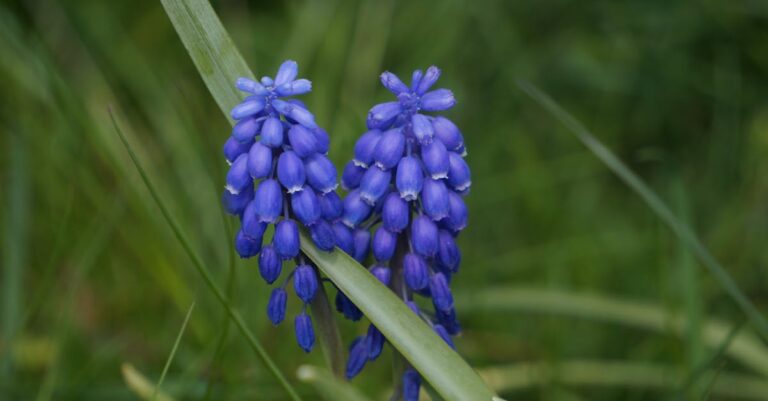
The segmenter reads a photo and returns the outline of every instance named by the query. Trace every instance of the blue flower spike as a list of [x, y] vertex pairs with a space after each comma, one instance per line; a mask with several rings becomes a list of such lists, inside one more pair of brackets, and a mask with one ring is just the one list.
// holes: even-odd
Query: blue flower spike
[[[286, 288], [292, 282], [296, 295], [304, 305], [294, 321], [297, 342], [304, 351], [309, 352], [313, 347], [315, 339], [312, 321], [306, 312], [306, 304], [314, 299], [322, 282], [315, 267], [308, 262], [300, 249], [299, 231], [303, 225], [319, 249], [330, 251], [337, 245], [333, 224], [340, 224], [344, 213], [343, 201], [335, 192], [337, 185], [336, 169], [326, 155], [330, 139], [328, 133], [317, 125], [313, 115], [303, 102], [289, 97], [310, 93], [313, 84], [307, 79], [298, 78], [298, 63], [288, 60], [281, 65], [275, 77], [263, 77], [259, 80], [239, 78], [234, 85], [245, 94], [243, 101], [232, 109], [231, 116], [236, 122], [222, 149], [229, 167], [221, 200], [227, 212], [240, 218], [241, 224], [234, 241], [235, 251], [243, 258], [258, 257], [258, 272], [267, 284], [274, 285], [267, 307], [267, 317], [275, 326], [285, 320], [288, 295]], [[349, 231], [344, 240], [348, 250], [354, 251], [352, 230], [345, 226]], [[286, 275], [282, 274], [284, 264], [292, 260], [298, 267]], [[350, 301], [345, 308], [350, 316], [354, 315], [356, 307]], [[271, 234], [271, 243], [263, 244], [268, 229]]]
[[[389, 287], [450, 346], [454, 347], [452, 336], [459, 332], [450, 285], [452, 275], [458, 272], [461, 256], [456, 237], [467, 225], [467, 208], [463, 198], [469, 191], [471, 184], [470, 168], [465, 159], [466, 147], [462, 133], [452, 120], [434, 113], [451, 109], [456, 103], [453, 91], [435, 87], [442, 72], [432, 65], [425, 70], [414, 70], [410, 86], [390, 71], [380, 75], [382, 85], [395, 96], [395, 100], [375, 105], [369, 111], [366, 121], [368, 131], [362, 134], [354, 146], [354, 157], [345, 165], [342, 175], [342, 187], [349, 192], [343, 203], [342, 223], [352, 229], [354, 252], [350, 254], [362, 264], [373, 263], [369, 270], [381, 283]], [[347, 373], [357, 375], [365, 364], [360, 354], [363, 342], [367, 344], [369, 362], [377, 358], [384, 344], [383, 336], [371, 325], [364, 339], [359, 338], [352, 344]], [[415, 370], [408, 368], [402, 378], [402, 398], [406, 401], [418, 400], [421, 378]], [[343, 293], [337, 295], [337, 309], [352, 320], [360, 319], [360, 312]], [[434, 310], [422, 312], [414, 301], [419, 297], [428, 298]]]

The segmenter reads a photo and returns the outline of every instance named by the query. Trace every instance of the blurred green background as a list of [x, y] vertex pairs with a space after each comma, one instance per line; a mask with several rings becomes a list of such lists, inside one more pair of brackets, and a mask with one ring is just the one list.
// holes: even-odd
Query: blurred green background
[[[304, 1], [266, 2], [223, 0], [213, 2], [220, 18], [255, 73], [271, 75], [285, 58], [299, 61], [301, 76], [313, 80], [314, 91], [302, 98], [332, 136], [331, 158], [340, 166], [349, 158], [370, 106], [391, 96], [377, 82], [383, 69], [408, 77], [413, 69], [436, 64], [444, 71], [439, 84], [454, 90], [459, 104], [446, 114], [464, 130], [473, 174], [469, 227], [459, 241], [464, 253], [462, 271], [454, 282], [463, 333], [457, 340], [458, 350], [509, 400], [549, 400], [768, 399], [768, 349], [721, 287], [635, 194], [614, 176], [559, 123], [515, 86], [519, 78], [538, 85], [577, 117], [637, 173], [689, 224], [762, 312], [768, 308], [768, 3], [756, 0], [680, 2], [652, 1]], [[109, 120], [108, 108], [113, 108], [149, 173], [197, 250], [280, 366], [308, 400], [319, 399], [319, 382], [296, 377], [299, 365], [324, 366], [319, 348], [306, 356], [295, 344], [291, 323], [273, 328], [264, 316], [268, 288], [258, 276], [255, 262], [236, 259], [219, 202], [226, 167], [220, 148], [231, 130], [208, 92], [158, 1], [25, 0], [0, 3], [0, 175], [2, 250], [0, 284], [0, 397], [10, 400], [134, 400], [148, 396], [122, 374], [134, 370], [156, 383], [191, 303], [197, 302], [162, 389], [176, 400], [280, 400], [284, 394], [234, 330], [176, 242], [133, 167]], [[392, 383], [389, 351], [352, 383], [373, 400], [387, 400]], [[341, 322], [346, 343], [366, 326]]]

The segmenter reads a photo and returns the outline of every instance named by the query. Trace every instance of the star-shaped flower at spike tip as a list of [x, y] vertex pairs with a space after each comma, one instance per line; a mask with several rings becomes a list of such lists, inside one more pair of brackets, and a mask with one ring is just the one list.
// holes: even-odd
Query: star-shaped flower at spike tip
[[[225, 188], [222, 199], [226, 211], [240, 218], [240, 228], [235, 237], [235, 249], [242, 258], [258, 257], [258, 272], [268, 284], [279, 283], [271, 294], [267, 309], [267, 316], [273, 324], [280, 324], [285, 318], [288, 299], [285, 288], [292, 279], [295, 291], [304, 308], [295, 319], [297, 342], [302, 349], [309, 352], [315, 343], [312, 321], [305, 312], [306, 306], [316, 295], [316, 290], [320, 282], [317, 269], [306, 260], [299, 247], [299, 228], [301, 224], [309, 230], [316, 245], [326, 251], [333, 249], [336, 243], [335, 232], [328, 227], [342, 219], [343, 203], [335, 192], [337, 185], [336, 170], [326, 155], [329, 147], [329, 135], [315, 123], [314, 116], [301, 101], [289, 97], [309, 93], [312, 88], [311, 81], [297, 78], [298, 67], [295, 61], [286, 61], [280, 67], [275, 77], [264, 77], [257, 81], [243, 77], [237, 80], [235, 87], [248, 94], [230, 113], [237, 122], [224, 146], [224, 153], [230, 167], [225, 179]], [[284, 261], [295, 260], [297, 267], [279, 282]], [[271, 243], [264, 245], [263, 240], [271, 226], [273, 231]]]

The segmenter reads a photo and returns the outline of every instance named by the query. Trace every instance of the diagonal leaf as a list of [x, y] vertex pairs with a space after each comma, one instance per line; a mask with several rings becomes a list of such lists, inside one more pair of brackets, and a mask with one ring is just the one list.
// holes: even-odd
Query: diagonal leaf
[[[318, 251], [306, 236], [302, 236], [302, 249], [334, 283], [339, 288], [354, 302], [381, 331], [389, 341], [435, 388], [448, 401], [499, 400], [471, 367], [455, 352], [449, 347], [393, 293], [350, 257], [339, 250], [329, 253]], [[241, 76], [249, 77], [253, 76], [227, 35], [225, 30], [207, 0], [161, 0], [208, 88], [226, 117], [240, 99], [233, 87], [235, 79]]]
[[739, 307], [754, 324], [764, 339], [768, 339], [768, 321], [765, 317], [747, 297], [741, 290], [725, 268], [715, 258], [702, 243], [693, 230], [683, 223], [648, 185], [622, 162], [583, 125], [545, 93], [530, 83], [523, 81], [519, 81], [518, 86], [564, 125], [599, 159], [615, 174], [642, 198], [651, 209], [696, 256]]
[[167, 359], [160, 377], [151, 397], [151, 401], [156, 401], [158, 394], [173, 360], [183, 335], [185, 331], [195, 305], [195, 302], [193, 301], [189, 308], [170, 353]]
[[345, 294], [356, 304], [384, 335], [387, 339], [433, 386], [446, 401], [459, 400], [494, 400], [494, 394], [460, 356], [448, 346], [388, 288], [375, 279], [370, 273], [347, 254], [339, 250], [329, 253], [319, 251], [302, 232], [302, 249]]
[[210, 92], [219, 106], [228, 118], [228, 110], [241, 101], [241, 95], [235, 88], [233, 84], [238, 77], [253, 77], [244, 59], [234, 45], [231, 39], [207, 0], [160, 0], [172, 23]]

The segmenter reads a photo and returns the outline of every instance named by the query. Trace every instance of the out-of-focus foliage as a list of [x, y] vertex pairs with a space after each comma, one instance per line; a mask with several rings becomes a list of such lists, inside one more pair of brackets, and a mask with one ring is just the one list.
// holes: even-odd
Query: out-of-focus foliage
[[[763, 358], [746, 361], [735, 353], [737, 345], [765, 349], [744, 324], [725, 353], [708, 365], [708, 360], [743, 315], [647, 207], [555, 121], [514, 86], [519, 77], [537, 84], [588, 126], [690, 224], [760, 310], [768, 312], [768, 207], [768, 5], [759, 1], [644, 2], [508, 1], [320, 1], [254, 2], [226, 0], [213, 3], [254, 73], [272, 72], [284, 58], [296, 59], [315, 90], [304, 99], [332, 136], [331, 157], [341, 165], [364, 126], [367, 107], [388, 97], [376, 79], [383, 69], [402, 74], [434, 63], [443, 69], [442, 84], [454, 90], [459, 103], [448, 115], [463, 129], [473, 173], [469, 228], [461, 240], [464, 264], [455, 284], [464, 333], [457, 341], [459, 351], [511, 399], [701, 399], [714, 376], [709, 399], [759, 398], [766, 373]], [[9, 399], [138, 399], [122, 378], [120, 365], [127, 362], [152, 381], [157, 381], [191, 302], [197, 305], [163, 384], [163, 392], [174, 399], [255, 399], [282, 399], [281, 390], [228, 324], [219, 305], [203, 286], [140, 181], [111, 126], [107, 110], [111, 105], [177, 219], [254, 331], [292, 381], [300, 364], [323, 364], [319, 351], [306, 356], [294, 346], [290, 324], [273, 329], [264, 318], [267, 294], [253, 261], [238, 261], [230, 247], [231, 220], [216, 212], [226, 166], [219, 149], [230, 130], [157, 1], [72, 1], [34, 0], [0, 4], [0, 185], [2, 241], [0, 287], [0, 394]], [[390, 360], [384, 357], [352, 383], [372, 399], [385, 399], [391, 382]], [[569, 301], [543, 308], [553, 290], [556, 294], [599, 293], [621, 318], [605, 318], [603, 304], [569, 308]], [[651, 304], [655, 319], [650, 324], [643, 309], [623, 308], [627, 301]], [[312, 400], [317, 394], [311, 380], [298, 388]], [[504, 301], [475, 296], [500, 291], [511, 295]], [[547, 378], [527, 379], [532, 365]], [[360, 328], [341, 323], [347, 339]], [[558, 363], [564, 372], [585, 372], [558, 380]], [[687, 377], [698, 379], [680, 391]], [[732, 383], [734, 375], [753, 381]], [[622, 362], [578, 364], [585, 360]]]

